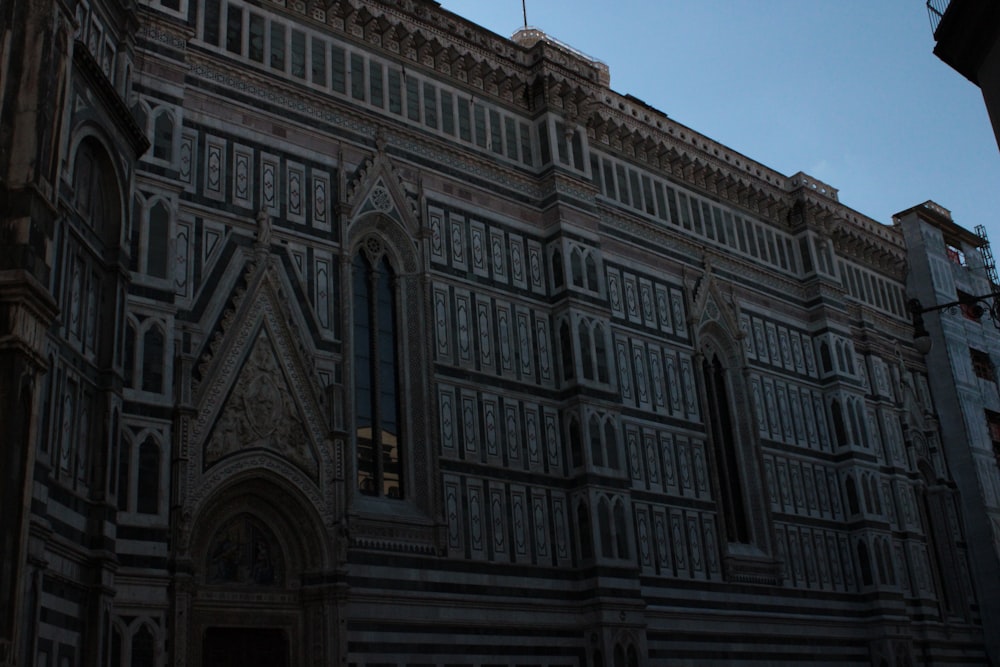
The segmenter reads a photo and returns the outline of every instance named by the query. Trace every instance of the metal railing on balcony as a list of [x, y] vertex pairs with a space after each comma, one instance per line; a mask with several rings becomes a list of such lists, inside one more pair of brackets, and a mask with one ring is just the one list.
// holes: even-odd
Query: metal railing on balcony
[[931, 25], [932, 31], [935, 33], [952, 0], [926, 0], [926, 5]]

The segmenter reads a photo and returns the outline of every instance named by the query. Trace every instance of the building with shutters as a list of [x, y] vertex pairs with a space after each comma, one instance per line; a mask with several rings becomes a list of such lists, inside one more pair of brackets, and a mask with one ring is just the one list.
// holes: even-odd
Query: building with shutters
[[[176, 665], [454, 665], [865, 664], [983, 664], [990, 627], [967, 530], [969, 467], [954, 473], [938, 384], [952, 382], [915, 349], [908, 302], [930, 278], [909, 271], [921, 256], [948, 257], [931, 230], [945, 228], [966, 267], [980, 262], [980, 243], [929, 203], [885, 225], [839, 203], [837, 190], [806, 175], [779, 173], [612, 89], [607, 66], [532, 28], [502, 38], [427, 0], [74, 0], [6, 3], [0, 11], [0, 475], [0, 665], [75, 666]], [[978, 363], [992, 368], [997, 334], [984, 328], [990, 341]], [[979, 472], [995, 484], [996, 464]]]

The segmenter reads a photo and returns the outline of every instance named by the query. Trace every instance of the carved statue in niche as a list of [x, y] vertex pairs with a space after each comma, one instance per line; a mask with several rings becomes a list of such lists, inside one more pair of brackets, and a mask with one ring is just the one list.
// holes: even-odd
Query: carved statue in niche
[[309, 444], [309, 438], [290, 389], [278, 362], [266, 331], [261, 331], [251, 353], [247, 359], [213, 431], [205, 451], [205, 464], [209, 465], [241, 450], [254, 449], [268, 449], [288, 458], [307, 472], [314, 473], [317, 463]]
[[244, 514], [235, 518], [218, 531], [211, 542], [207, 554], [206, 571], [206, 582], [212, 584], [249, 584], [267, 586], [281, 585], [283, 580], [283, 561], [278, 543], [271, 532], [249, 515]]

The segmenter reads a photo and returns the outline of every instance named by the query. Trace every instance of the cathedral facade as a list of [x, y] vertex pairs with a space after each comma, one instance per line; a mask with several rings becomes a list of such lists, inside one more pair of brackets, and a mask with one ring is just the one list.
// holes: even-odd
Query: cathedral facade
[[[783, 175], [612, 89], [607, 66], [533, 29], [502, 38], [426, 0], [43, 0], [0, 8], [0, 425], [0, 549], [0, 665], [76, 667], [239, 665], [547, 666], [761, 664], [981, 664], [986, 660], [991, 598], [978, 592], [997, 570], [988, 512], [981, 517], [987, 547], [969, 546], [966, 517], [984, 503], [955, 479], [998, 482], [989, 446], [967, 462], [949, 454], [937, 375], [914, 345], [910, 298], [931, 280], [908, 272], [918, 251], [937, 268], [924, 302], [982, 263], [980, 239], [930, 202], [885, 225], [839, 203], [837, 190], [805, 174]], [[965, 412], [988, 439], [983, 405]]]

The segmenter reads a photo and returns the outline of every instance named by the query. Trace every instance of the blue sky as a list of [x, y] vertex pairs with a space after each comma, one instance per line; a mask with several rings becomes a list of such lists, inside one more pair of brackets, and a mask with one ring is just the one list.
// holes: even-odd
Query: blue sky
[[[638, 97], [674, 119], [788, 176], [802, 170], [840, 190], [841, 202], [887, 225], [892, 214], [931, 199], [951, 210], [955, 221], [969, 229], [985, 224], [996, 255], [1000, 250], [1000, 155], [979, 89], [932, 55], [934, 41], [923, 0], [616, 0], [527, 0], [528, 23], [610, 65], [612, 89]], [[522, 25], [522, 8], [519, 0], [442, 0], [442, 7], [507, 37]]]

